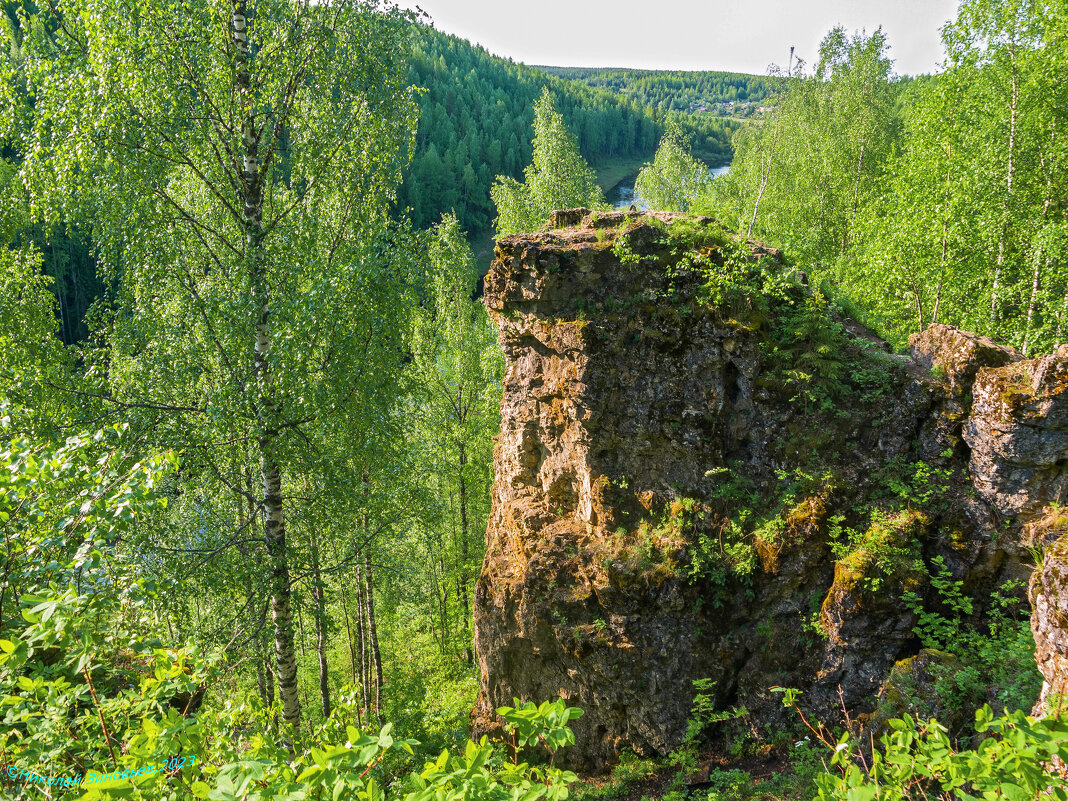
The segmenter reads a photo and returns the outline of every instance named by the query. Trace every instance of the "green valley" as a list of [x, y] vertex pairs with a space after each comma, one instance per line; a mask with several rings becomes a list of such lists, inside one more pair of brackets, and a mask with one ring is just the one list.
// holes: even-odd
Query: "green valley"
[[[1068, 801], [1068, 138], [1068, 7], [1063, 1], [959, 0], [952, 21], [918, 36], [892, 4], [851, 3], [844, 16], [875, 8], [889, 26], [821, 29], [804, 55], [784, 35], [804, 37], [821, 13], [757, 0], [716, 11], [726, 20], [764, 16], [765, 29], [656, 4], [579, 24], [588, 7], [501, 3], [486, 14], [451, 0], [439, 21], [383, 0], [7, 0], [0, 21], [0, 799], [163, 801]], [[723, 71], [526, 66], [515, 59], [604, 64], [639, 41], [643, 66], [711, 65]], [[898, 75], [892, 55], [925, 47], [933, 75]], [[764, 77], [739, 71], [768, 51], [785, 55]], [[498, 54], [440, 27], [517, 48]]]

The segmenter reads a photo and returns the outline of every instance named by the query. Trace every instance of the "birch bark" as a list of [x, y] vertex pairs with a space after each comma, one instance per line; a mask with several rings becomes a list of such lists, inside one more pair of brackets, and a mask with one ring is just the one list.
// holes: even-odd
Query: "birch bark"
[[248, 12], [246, 0], [234, 0], [231, 32], [235, 55], [234, 85], [242, 111], [241, 135], [243, 154], [240, 186], [241, 222], [244, 238], [244, 256], [250, 279], [252, 298], [256, 314], [253, 369], [256, 385], [257, 442], [265, 519], [264, 533], [268, 556], [272, 618], [274, 626], [274, 646], [284, 721], [299, 733], [301, 719], [291, 607], [291, 596], [282, 487], [281, 467], [278, 454], [278, 435], [274, 380], [270, 363], [271, 335], [270, 300], [266, 256], [263, 240], [263, 193], [264, 177], [258, 157], [262, 128], [258, 128], [251, 84], [251, 60], [248, 39]]

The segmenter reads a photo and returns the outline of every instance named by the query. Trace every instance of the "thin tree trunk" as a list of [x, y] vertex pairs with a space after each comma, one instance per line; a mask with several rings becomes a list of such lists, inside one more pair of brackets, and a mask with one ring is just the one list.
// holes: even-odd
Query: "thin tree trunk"
[[305, 630], [303, 625], [302, 608], [299, 603], [297, 606], [297, 612], [298, 626], [300, 633], [300, 649], [302, 658], [306, 657], [306, 648], [305, 644], [306, 640]]
[[361, 698], [364, 717], [369, 721], [370, 711], [370, 694], [368, 690], [369, 681], [367, 635], [365, 596], [362, 567], [358, 565], [356, 569], [357, 602], [358, 608], [357, 618], [359, 643], [360, 681]]
[[442, 655], [445, 656], [448, 646], [448, 640], [450, 631], [449, 624], [449, 619], [448, 584], [446, 578], [446, 571], [443, 557], [439, 555], [438, 562], [438, 568], [441, 574], [439, 604], [439, 609], [441, 624], [441, 633]]
[[[275, 692], [275, 672], [273, 667], [272, 660], [265, 655], [263, 662], [265, 675], [266, 693], [266, 698], [268, 706], [273, 705], [276, 697]], [[261, 648], [263, 647], [261, 642]]]
[[1062, 303], [1062, 310], [1058, 318], [1058, 325], [1056, 335], [1059, 339], [1064, 329], [1064, 322], [1066, 317], [1068, 317], [1068, 290], [1066, 290]]
[[1010, 47], [1012, 94], [1010, 104], [1010, 119], [1006, 184], [1007, 191], [998, 245], [998, 252], [992, 289], [991, 302], [991, 319], [995, 326], [998, 321], [998, 303], [999, 287], [1004, 265], [1006, 245], [1006, 239], [1008, 231], [1008, 218], [1011, 208], [1014, 174], [1015, 140], [1018, 97], [1019, 93], [1015, 54], [1015, 47]]
[[[751, 218], [747, 230], [747, 239], [751, 238], [758, 214], [758, 210], [763, 193], [767, 185], [773, 163], [777, 139], [781, 122], [777, 116], [775, 126], [773, 130], [772, 140], [766, 170], [761, 160], [761, 182]], [[792, 76], [792, 62], [795, 48], [791, 45], [787, 75], [788, 81]]]
[[761, 200], [769, 179], [772, 167], [780, 123], [777, 119], [773, 134], [766, 170], [762, 160], [761, 181], [755, 201], [752, 215], [748, 225], [746, 238], [750, 239], [758, 217], [758, 211]]
[[376, 720], [381, 724], [381, 696], [383, 673], [381, 657], [377, 634], [373, 593], [373, 578], [368, 555], [364, 555], [364, 588], [367, 611], [368, 629], [368, 636], [374, 671], [374, 686], [375, 692], [374, 707]]
[[[438, 573], [440, 562], [440, 555], [437, 562], [432, 557], [429, 561], [429, 574], [435, 596], [430, 602], [430, 614], [431, 628], [435, 638], [438, 643], [441, 654], [445, 656], [445, 617], [446, 611], [443, 601], [442, 582], [439, 582]], [[433, 623], [436, 617], [441, 625]], [[440, 637], [438, 632], [440, 627]]]
[[310, 543], [311, 547], [312, 591], [314, 605], [316, 636], [316, 649], [318, 658], [320, 691], [324, 718], [329, 718], [331, 710], [329, 683], [329, 673], [325, 650], [327, 629], [325, 592], [319, 566], [319, 549], [314, 526], [311, 531]]
[[262, 643], [259, 636], [255, 636], [253, 641], [254, 643], [255, 655], [254, 659], [257, 676], [257, 684], [259, 693], [264, 703], [265, 707], [269, 707], [271, 702], [267, 692], [267, 681], [264, 666], [263, 650]]
[[[347, 641], [350, 658], [351, 684], [357, 687], [357, 649], [353, 634], [350, 613], [349, 615], [347, 594], [344, 580], [340, 584], [341, 594], [346, 627]], [[360, 706], [361, 705], [357, 704], [357, 718], [358, 726], [362, 728], [362, 718]]]
[[[343, 580], [339, 582], [339, 586], [346, 629], [347, 642], [350, 659], [351, 685], [356, 687], [357, 681], [357, 650], [352, 627], [352, 619], [349, 611], [348, 596], [346, 586], [347, 582]], [[359, 705], [357, 703], [357, 718], [358, 726], [362, 728], [362, 719]], [[335, 561], [340, 561], [336, 543], [333, 543]]]
[[853, 221], [856, 217], [859, 205], [859, 191], [861, 183], [863, 164], [865, 152], [865, 146], [862, 144], [859, 155], [854, 188], [854, 194], [852, 206], [852, 212], [849, 221], [843, 231], [842, 240], [842, 255], [846, 252], [849, 242], [849, 234]]
[[459, 600], [461, 610], [465, 660], [468, 665], [473, 665], [473, 655], [469, 625], [470, 610], [468, 596], [469, 526], [467, 504], [467, 493], [465, 473], [466, 461], [465, 445], [461, 442], [459, 446], [459, 478], [461, 533], [460, 547]]
[[942, 236], [939, 275], [936, 290], [936, 296], [931, 321], [931, 325], [937, 324], [941, 296], [946, 268], [947, 254], [947, 223], [944, 218], [942, 226]]
[[[1035, 257], [1031, 292], [1028, 306], [1025, 336], [1022, 351], [1024, 356], [1028, 355], [1034, 315], [1040, 283], [1040, 275], [1042, 264], [1042, 255], [1041, 250]], [[1043, 221], [1048, 220], [1048, 215], [1052, 199], [1052, 176], [1050, 166], [1044, 155], [1040, 159], [1040, 164], [1047, 177], [1047, 189], [1043, 206]], [[1053, 150], [1055, 143], [1055, 127], [1051, 132], [1051, 147], [1049, 160], [1052, 161], [1054, 157]], [[1046, 260], [1047, 268], [1050, 262]]]
[[257, 388], [256, 419], [260, 469], [265, 515], [265, 538], [270, 569], [270, 586], [276, 662], [285, 722], [299, 733], [301, 717], [291, 611], [289, 574], [281, 472], [277, 450], [278, 430], [274, 380], [269, 364], [271, 341], [269, 294], [266, 255], [263, 240], [263, 175], [259, 161], [259, 135], [255, 122], [251, 87], [247, 0], [234, 0], [231, 33], [236, 52], [235, 88], [242, 107], [242, 142], [244, 150], [240, 191], [245, 252], [256, 313], [253, 370]]
[[1025, 334], [1022, 350], [1023, 356], [1028, 356], [1033, 323], [1034, 312], [1040, 283], [1040, 279], [1042, 258], [1041, 253], [1036, 255], [1035, 260], [1031, 292], [1028, 305]]
[[345, 586], [345, 581], [340, 581], [339, 586], [345, 622], [348, 648], [350, 658], [351, 678], [351, 682], [354, 686], [357, 680], [356, 673], [356, 648], [352, 632], [351, 619], [348, 608], [347, 592]]
[[951, 183], [953, 145], [951, 140], [948, 145], [947, 152], [947, 169], [944, 193], [944, 200], [939, 275], [935, 302], [931, 321], [931, 325], [937, 324], [942, 289], [948, 261], [948, 228], [949, 206], [949, 191]]

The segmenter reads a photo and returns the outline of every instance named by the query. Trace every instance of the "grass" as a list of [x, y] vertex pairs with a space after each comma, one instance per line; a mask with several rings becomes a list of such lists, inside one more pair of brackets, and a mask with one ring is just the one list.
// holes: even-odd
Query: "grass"
[[598, 186], [606, 193], [623, 180], [631, 176], [636, 176], [641, 167], [652, 159], [652, 154], [642, 157], [631, 157], [605, 160], [595, 168]]

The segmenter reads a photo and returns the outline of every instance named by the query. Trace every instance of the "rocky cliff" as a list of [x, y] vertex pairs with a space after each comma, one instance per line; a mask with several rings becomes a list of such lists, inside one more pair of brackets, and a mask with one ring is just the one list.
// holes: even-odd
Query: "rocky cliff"
[[776, 727], [784, 713], [772, 686], [801, 687], [811, 708], [832, 717], [840, 695], [855, 712], [869, 711], [893, 664], [920, 651], [905, 590], [930, 598], [929, 571], [937, 556], [978, 600], [1007, 579], [1029, 575], [1025, 520], [1066, 495], [1066, 350], [1029, 362], [1010, 348], [939, 325], [912, 339], [910, 357], [896, 356], [863, 327], [845, 318], [772, 250], [732, 239], [709, 219], [575, 210], [555, 214], [550, 233], [503, 238], [485, 285], [485, 302], [499, 328], [507, 365], [486, 556], [475, 594], [475, 632], [483, 685], [473, 718], [476, 732], [493, 730], [497, 705], [562, 696], [588, 713], [577, 722], [574, 756], [583, 767], [597, 768], [628, 746], [640, 753], [666, 753], [682, 741], [697, 679], [711, 679], [718, 707], [745, 706], [751, 726]]

